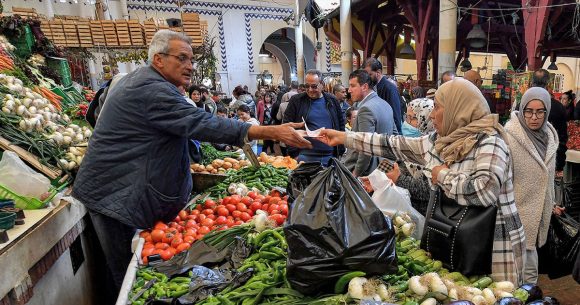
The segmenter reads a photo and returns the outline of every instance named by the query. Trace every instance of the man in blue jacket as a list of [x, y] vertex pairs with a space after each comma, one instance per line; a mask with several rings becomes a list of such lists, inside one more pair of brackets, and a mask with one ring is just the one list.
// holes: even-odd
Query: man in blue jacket
[[[306, 92], [297, 94], [292, 96], [284, 113], [283, 120], [284, 123], [292, 122], [297, 123], [305, 121], [308, 128], [313, 131], [322, 128], [345, 131], [345, 117], [340, 104], [334, 96], [323, 92], [322, 73], [317, 70], [310, 70], [306, 72], [305, 82]], [[331, 157], [339, 157], [344, 150], [342, 147], [332, 147], [312, 138], [312, 148], [308, 149], [303, 149], [296, 147], [289, 146], [288, 151], [289, 155], [297, 158], [298, 161], [319, 161], [325, 166]]]
[[116, 288], [120, 289], [131, 255], [131, 240], [137, 228], [143, 229], [152, 227], [156, 221], [171, 221], [186, 204], [192, 188], [188, 152], [189, 139], [236, 145], [240, 146], [254, 139], [279, 140], [297, 147], [310, 147], [310, 143], [303, 139], [290, 125], [270, 126], [255, 126], [215, 116], [186, 102], [177, 87], [189, 85], [193, 69], [191, 40], [184, 34], [162, 29], [153, 37], [148, 53], [149, 66], [143, 67], [127, 75], [109, 92], [90, 141], [87, 153], [79, 170], [73, 189], [73, 196], [84, 204], [89, 212]]
[[370, 57], [365, 61], [364, 68], [370, 76], [375, 85], [376, 83], [375, 90], [379, 97], [386, 101], [391, 107], [393, 111], [393, 115], [398, 133], [401, 134], [402, 130], [402, 116], [399, 93], [396, 85], [390, 83], [382, 73], [382, 64], [375, 57]]

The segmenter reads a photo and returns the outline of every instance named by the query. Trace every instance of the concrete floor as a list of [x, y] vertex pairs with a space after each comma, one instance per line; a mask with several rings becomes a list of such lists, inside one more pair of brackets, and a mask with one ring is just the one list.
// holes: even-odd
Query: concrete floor
[[544, 294], [554, 297], [558, 299], [561, 305], [580, 305], [580, 284], [576, 283], [572, 276], [563, 277], [555, 280], [550, 280], [547, 275], [540, 275], [539, 279], [538, 284], [541, 288]]

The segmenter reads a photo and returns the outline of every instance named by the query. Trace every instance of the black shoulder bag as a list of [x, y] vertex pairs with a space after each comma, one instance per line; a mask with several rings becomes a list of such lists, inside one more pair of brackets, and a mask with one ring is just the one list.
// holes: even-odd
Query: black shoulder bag
[[452, 271], [457, 271], [467, 276], [476, 275], [485, 275], [491, 273], [492, 255], [497, 210], [495, 206], [486, 207], [478, 206], [461, 206], [453, 199], [447, 197], [439, 186], [434, 192], [432, 189], [426, 217], [426, 223], [421, 242], [421, 247], [432, 254], [433, 259], [441, 260], [444, 267]]

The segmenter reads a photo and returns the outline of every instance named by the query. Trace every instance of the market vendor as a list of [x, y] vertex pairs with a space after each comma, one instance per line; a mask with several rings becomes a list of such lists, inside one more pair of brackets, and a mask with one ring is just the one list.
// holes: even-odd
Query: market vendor
[[154, 36], [148, 51], [149, 66], [140, 68], [122, 78], [114, 89], [110, 91], [89, 144], [89, 148], [77, 175], [73, 189], [73, 196], [84, 204], [88, 209], [116, 287], [118, 291], [131, 258], [131, 241], [136, 229], [150, 228], [158, 221], [170, 222], [187, 203], [192, 188], [188, 152], [188, 140], [194, 138], [201, 141], [224, 143], [241, 146], [255, 139], [279, 140], [295, 147], [310, 148], [310, 144], [293, 129], [303, 124], [290, 124], [274, 126], [253, 126], [249, 124], [215, 116], [186, 102], [178, 87], [189, 86], [193, 68], [193, 55], [190, 39], [181, 33], [168, 30], [159, 30]]

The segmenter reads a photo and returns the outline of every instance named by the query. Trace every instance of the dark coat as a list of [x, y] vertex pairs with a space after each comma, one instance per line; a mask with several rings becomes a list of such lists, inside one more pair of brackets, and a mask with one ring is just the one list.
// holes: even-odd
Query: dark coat
[[87, 151], [73, 186], [73, 196], [79, 200], [90, 210], [106, 215], [134, 228], [150, 228], [159, 220], [167, 222], [172, 220], [188, 201], [192, 186], [189, 164], [188, 147], [188, 140], [193, 138], [204, 141], [242, 145], [250, 125], [227, 119], [216, 117], [188, 103], [173, 84], [169, 83], [153, 67], [143, 67], [127, 75], [110, 91], [97, 123]]
[[[292, 96], [284, 113], [283, 119], [283, 123], [293, 122], [298, 123], [303, 122], [303, 117], [307, 120], [311, 105], [312, 105], [312, 101], [306, 93], [299, 93]], [[345, 118], [340, 104], [332, 94], [323, 93], [327, 108], [331, 116], [333, 129], [341, 131], [345, 131]], [[334, 147], [333, 156], [337, 158], [341, 156], [344, 151], [344, 146], [341, 145]], [[294, 157], [298, 155], [300, 151], [300, 149], [292, 147], [288, 147], [289, 155]]]
[[556, 158], [556, 171], [562, 171], [565, 165], [566, 160], [566, 156], [568, 136], [567, 125], [567, 115], [565, 107], [558, 101], [552, 98], [551, 103], [551, 108], [548, 120], [553, 126], [556, 130], [559, 138], [559, 143]]
[[397, 86], [389, 82], [386, 77], [382, 77], [379, 81], [376, 86], [376, 92], [380, 98], [384, 100], [390, 105], [393, 112], [393, 117], [395, 121], [395, 125], [397, 128], [398, 134], [402, 134], [402, 117], [400, 96], [398, 91]]

